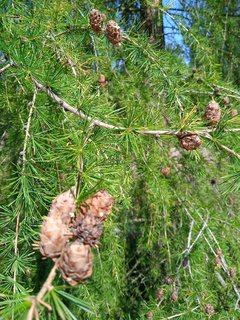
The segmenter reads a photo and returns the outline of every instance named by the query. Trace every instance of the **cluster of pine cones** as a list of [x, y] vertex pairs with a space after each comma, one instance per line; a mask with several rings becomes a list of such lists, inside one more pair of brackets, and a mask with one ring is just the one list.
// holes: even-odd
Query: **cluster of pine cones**
[[90, 12], [89, 19], [90, 25], [92, 30], [98, 33], [105, 31], [107, 38], [113, 45], [119, 45], [122, 41], [122, 35], [121, 33], [120, 28], [117, 23], [113, 20], [108, 21], [105, 29], [103, 28], [103, 24], [106, 19], [105, 15], [99, 11], [95, 9], [94, 9]]
[[91, 249], [99, 244], [99, 239], [102, 233], [102, 225], [113, 205], [113, 200], [107, 191], [103, 190], [98, 192], [90, 197], [77, 208], [74, 193], [76, 188], [71, 189], [57, 196], [53, 201], [49, 212], [41, 227], [39, 248], [42, 255], [47, 258], [50, 257], [53, 261], [57, 261], [58, 268], [62, 276], [69, 284], [74, 286], [91, 276], [92, 272], [93, 260]]
[[[178, 135], [179, 141], [179, 143], [180, 147], [186, 150], [193, 150], [198, 149], [202, 142], [202, 140], [197, 134], [189, 133], [181, 133]], [[206, 119], [208, 125], [213, 126], [217, 124], [220, 121], [221, 117], [221, 109], [218, 103], [213, 100], [209, 102], [206, 108], [205, 113], [205, 121]]]

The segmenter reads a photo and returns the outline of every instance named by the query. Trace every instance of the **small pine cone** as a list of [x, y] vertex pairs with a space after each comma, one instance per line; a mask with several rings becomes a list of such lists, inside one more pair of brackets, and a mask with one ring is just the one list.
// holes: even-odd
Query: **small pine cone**
[[74, 215], [74, 213], [76, 209], [75, 199], [74, 195], [75, 189], [74, 187], [69, 190], [63, 193], [58, 195], [53, 201], [50, 210], [48, 214], [49, 217], [57, 218], [61, 218], [63, 223], [67, 225], [70, 223], [71, 219]]
[[62, 276], [70, 285], [74, 286], [83, 281], [91, 276], [92, 272], [93, 259], [90, 246], [82, 244], [77, 241], [72, 242], [66, 245], [60, 258], [58, 268]]
[[156, 299], [158, 302], [162, 300], [160, 299], [162, 299], [164, 295], [164, 291], [163, 288], [161, 288], [157, 290], [156, 295]]
[[106, 87], [108, 85], [108, 81], [107, 81], [105, 76], [102, 74], [100, 74], [99, 79], [98, 81], [100, 86], [102, 87]]
[[43, 223], [41, 228], [39, 248], [42, 255], [46, 257], [50, 257], [54, 259], [55, 258], [61, 255], [61, 253], [69, 237], [67, 234], [68, 234], [68, 229], [67, 225], [63, 223], [62, 219], [59, 217], [48, 216]]
[[206, 304], [204, 307], [204, 310], [206, 314], [211, 316], [212, 315], [215, 313], [214, 307], [210, 304]]
[[163, 171], [161, 171], [163, 176], [165, 177], [170, 175], [171, 171], [171, 167], [166, 167], [161, 170]]
[[222, 250], [219, 248], [217, 251], [217, 255], [218, 257], [222, 257]]
[[106, 16], [99, 11], [95, 9], [94, 9], [90, 12], [89, 19], [90, 25], [93, 31], [98, 32], [98, 33], [102, 31], [102, 24], [106, 18]]
[[222, 100], [225, 106], [228, 107], [231, 105], [230, 102], [230, 100], [228, 96], [225, 96], [225, 98], [224, 96]]
[[231, 117], [235, 117], [239, 114], [238, 113], [237, 109], [232, 109], [231, 112]]
[[184, 149], [190, 151], [188, 150], [193, 150], [198, 149], [202, 142], [201, 138], [198, 135], [194, 134], [185, 134], [180, 136], [179, 135], [180, 143], [180, 147]]
[[167, 276], [165, 279], [166, 284], [171, 285], [174, 283], [174, 278], [171, 276]]
[[109, 20], [106, 27], [106, 35], [109, 41], [114, 45], [119, 45], [121, 43], [122, 39], [122, 35], [120, 29], [120, 28], [116, 22], [112, 20]]
[[147, 320], [153, 320], [154, 315], [152, 311], [149, 311], [147, 314]]
[[[97, 217], [101, 218], [102, 221], [106, 219], [107, 215], [110, 211], [113, 205], [113, 199], [110, 195], [106, 190], [103, 190], [99, 191], [95, 194], [82, 203], [79, 210], [80, 212], [80, 216], [82, 215], [86, 215], [90, 212]], [[76, 221], [79, 218], [77, 217]]]
[[220, 121], [221, 117], [221, 111], [220, 107], [218, 103], [214, 101], [212, 101], [208, 103], [205, 113], [205, 118], [209, 123], [209, 125], [215, 125]]
[[178, 301], [178, 294], [176, 290], [173, 290], [172, 294], [171, 295], [172, 302], [173, 301], [175, 302]]
[[230, 268], [229, 270], [229, 274], [230, 278], [236, 278], [236, 268]]
[[100, 217], [96, 217], [90, 210], [86, 215], [78, 216], [78, 217], [73, 225], [72, 230], [73, 230], [73, 234], [78, 238], [79, 242], [90, 246], [91, 247], [96, 247], [99, 243], [99, 239], [102, 233], [102, 220]]
[[198, 71], [196, 67], [192, 67], [192, 73], [196, 73]]

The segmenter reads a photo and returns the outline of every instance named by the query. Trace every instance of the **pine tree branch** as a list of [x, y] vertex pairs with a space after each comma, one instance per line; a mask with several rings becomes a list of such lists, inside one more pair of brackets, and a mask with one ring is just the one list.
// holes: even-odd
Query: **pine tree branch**
[[[240, 301], [240, 292], [238, 288], [234, 282], [232, 280], [231, 283], [234, 291], [237, 296], [237, 302], [235, 306], [235, 309], [239, 311], [240, 311], [239, 307], [238, 306], [238, 301]], [[221, 249], [220, 245], [212, 231], [208, 225], [206, 228], [206, 229], [210, 238], [214, 242], [218, 249]], [[222, 254], [220, 258], [221, 260], [222, 266], [221, 266], [226, 275], [229, 277], [230, 274], [228, 266], [225, 259], [223, 255]], [[216, 257], [218, 256], [206, 235], [203, 232], [203, 237], [211, 250], [214, 256]], [[196, 222], [186, 207], [185, 205], [183, 208], [189, 217], [195, 222]], [[205, 223], [205, 221], [204, 219], [198, 211], [194, 207], [194, 213], [195, 211], [203, 223]], [[178, 199], [181, 203], [186, 201], [184, 200], [183, 200], [178, 197]], [[191, 204], [188, 200], [188, 204], [190, 205], [191, 208]], [[208, 214], [210, 215], [209, 211]]]
[[[28, 144], [30, 126], [31, 122], [32, 114], [35, 106], [35, 102], [37, 93], [37, 89], [35, 86], [34, 90], [33, 99], [32, 99], [26, 128], [26, 132], [25, 136], [24, 145], [22, 153], [22, 162], [23, 160], [22, 173], [23, 173], [25, 169], [26, 158], [27, 142]], [[17, 258], [18, 252], [18, 242], [20, 226], [20, 220], [21, 210], [20, 207], [17, 214], [16, 227], [15, 231], [14, 250], [14, 254], [15, 258]], [[17, 269], [15, 264], [13, 274], [13, 292], [15, 295], [16, 291], [16, 287]], [[13, 320], [14, 318], [14, 311], [13, 309], [12, 318]]]
[[[18, 252], [18, 240], [19, 234], [20, 218], [21, 211], [19, 208], [17, 215], [16, 225], [15, 232], [14, 249], [14, 255], [16, 259]], [[14, 268], [13, 279], [13, 292], [15, 295], [16, 291], [16, 285], [17, 269], [15, 264]]]
[[[77, 109], [72, 106], [55, 94], [53, 92], [51, 89], [45, 86], [39, 82], [34, 78], [32, 78], [32, 80], [38, 89], [39, 89], [44, 92], [56, 102], [66, 110], [89, 122], [91, 122], [91, 126], [97, 126], [102, 127], [108, 129], [118, 130], [123, 131], [128, 129], [126, 128], [121, 126], [117, 126], [109, 124], [93, 118], [90, 116], [85, 115], [82, 111]], [[178, 136], [180, 132], [179, 130], [147, 130], [149, 129], [143, 130], [139, 130], [137, 129], [133, 131], [136, 133], [142, 134], [159, 136], [160, 135], [173, 135]], [[199, 130], [189, 131], [188, 130], [189, 133], [198, 134], [203, 134], [210, 133], [215, 131], [215, 128], [207, 128]], [[233, 128], [231, 129], [224, 129], [224, 132], [240, 132], [240, 128]]]
[[10, 63], [8, 64], [1, 69], [0, 68], [0, 73], [1, 75], [4, 71], [13, 66], [13, 65], [14, 64]]
[[55, 278], [57, 270], [58, 264], [58, 259], [55, 263], [48, 276], [42, 287], [38, 293], [36, 297], [34, 297], [31, 301], [32, 304], [30, 308], [27, 316], [27, 320], [31, 320], [35, 318], [36, 320], [36, 317], [37, 303], [39, 303], [43, 305], [49, 309], [50, 310], [51, 310], [51, 306], [46, 306], [46, 303], [42, 301], [42, 299], [46, 293], [52, 289], [52, 283]]
[[[112, 125], [93, 118], [91, 116], [87, 116], [84, 112], [75, 108], [62, 99], [58, 96], [49, 88], [38, 82], [35, 78], [31, 78], [37, 88], [44, 92], [56, 102], [60, 105], [66, 110], [91, 123], [91, 127], [98, 126], [107, 129], [117, 130], [124, 131], [128, 129], [124, 127]], [[150, 130], [146, 129], [141, 130], [135, 129], [133, 132], [146, 135], [152, 135], [156, 136], [165, 135], [173, 135], [178, 136], [181, 130]], [[208, 134], [215, 131], [215, 128], [205, 128], [205, 129], [189, 131], [190, 130], [186, 131], [191, 134], [197, 134], [205, 136], [208, 139], [214, 141]], [[218, 143], [219, 146], [226, 151], [240, 159], [240, 155], [233, 150], [224, 145]], [[230, 129], [224, 129], [223, 132], [240, 132], [240, 128], [232, 128]], [[8, 68], [13, 65], [12, 63]]]
[[240, 154], [239, 154], [233, 150], [217, 141], [211, 137], [208, 133], [203, 133], [204, 137], [211, 141], [215, 143], [221, 148], [231, 154], [239, 159], [240, 159]]
[[37, 94], [37, 89], [35, 86], [34, 91], [34, 92], [32, 100], [30, 104], [30, 109], [27, 123], [26, 127], [26, 131], [25, 136], [24, 145], [22, 153], [23, 169], [24, 171], [26, 160], [26, 153], [28, 140], [30, 135], [29, 136], [30, 127], [32, 116], [33, 111], [35, 107], [35, 103]]
[[164, 320], [168, 320], [173, 319], [178, 317], [182, 317], [183, 315], [187, 315], [187, 314], [192, 312], [199, 308], [199, 306], [197, 306], [192, 309], [188, 311], [177, 314], [164, 318], [161, 319]]
[[102, 127], [107, 129], [124, 130], [126, 129], [124, 127], [120, 127], [108, 124], [96, 119], [94, 119], [91, 117], [86, 115], [80, 110], [78, 110], [59, 97], [50, 90], [50, 89], [43, 85], [35, 79], [33, 77], [32, 80], [38, 89], [39, 89], [44, 92], [56, 102], [60, 105], [66, 110], [71, 112], [72, 113], [89, 122], [91, 122], [91, 126], [97, 126]]

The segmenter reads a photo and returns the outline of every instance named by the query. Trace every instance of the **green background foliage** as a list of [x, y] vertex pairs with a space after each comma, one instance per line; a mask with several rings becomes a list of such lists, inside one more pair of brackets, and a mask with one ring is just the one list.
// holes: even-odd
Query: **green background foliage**
[[[156, 33], [150, 34], [143, 22], [144, 15], [136, 13], [136, 3], [122, 1], [116, 9], [116, 2], [72, 1], [15, 1], [11, 3], [2, 0], [0, 22], [0, 50], [3, 54], [0, 69], [10, 62], [16, 64], [0, 74], [0, 203], [0, 246], [1, 250], [0, 297], [0, 319], [25, 319], [31, 304], [29, 297], [37, 294], [52, 266], [52, 261], [42, 259], [39, 252], [33, 250], [33, 242], [39, 240], [39, 228], [55, 196], [73, 186], [81, 176], [80, 202], [99, 189], [107, 189], [115, 199], [115, 206], [105, 225], [100, 247], [94, 251], [94, 274], [87, 282], [74, 288], [65, 285], [59, 274], [43, 300], [53, 306], [51, 312], [39, 305], [40, 319], [146, 319], [152, 311], [156, 320], [179, 314], [182, 319], [206, 319], [205, 304], [213, 304], [215, 311], [212, 319], [237, 319], [239, 315], [239, 303], [238, 278], [229, 277], [230, 267], [239, 270], [239, 235], [240, 231], [239, 204], [239, 160], [220, 146], [225, 145], [240, 154], [239, 134], [223, 131], [240, 126], [239, 116], [231, 117], [231, 109], [239, 109], [240, 93], [237, 88], [239, 81], [239, 65], [236, 61], [239, 46], [235, 39], [239, 17], [233, 20], [237, 4], [229, 4], [230, 11], [219, 20], [219, 11], [224, 12], [223, 1], [202, 1], [202, 10], [198, 10], [188, 1], [182, 9], [189, 12], [192, 22], [191, 27], [185, 24], [184, 16], [175, 15], [176, 23], [190, 49], [190, 62], [186, 63], [178, 51], [162, 43]], [[158, 136], [138, 134], [138, 129], [197, 130], [205, 129], [204, 113], [207, 103], [213, 98], [220, 104], [223, 118], [209, 138], [204, 137], [202, 146], [196, 151], [188, 152], [179, 148], [176, 136]], [[110, 18], [118, 21], [124, 30], [125, 39], [120, 47], [113, 47], [103, 34], [95, 34], [89, 27], [88, 16], [92, 8], [100, 9]], [[26, 131], [34, 90], [33, 77], [77, 109], [98, 120], [126, 128], [120, 130], [97, 127], [65, 110], [44, 93], [38, 89], [27, 136]], [[152, 21], [157, 25], [162, 19], [162, 10], [170, 10], [159, 3], [158, 10], [149, 2], [142, 2], [142, 8], [159, 11]], [[98, 80], [101, 73], [108, 79], [108, 86], [100, 87]], [[222, 268], [215, 265], [218, 249], [222, 250]], [[156, 290], [165, 289], [161, 302], [156, 301]], [[166, 177], [161, 173], [164, 167], [171, 167], [171, 174]], [[174, 289], [178, 292], [178, 300], [174, 302], [170, 297]], [[232, 105], [226, 108], [223, 99], [227, 95]], [[197, 66], [197, 73], [192, 73], [192, 66]], [[168, 277], [173, 278], [173, 283], [168, 285]], [[234, 30], [232, 37], [225, 34]]]

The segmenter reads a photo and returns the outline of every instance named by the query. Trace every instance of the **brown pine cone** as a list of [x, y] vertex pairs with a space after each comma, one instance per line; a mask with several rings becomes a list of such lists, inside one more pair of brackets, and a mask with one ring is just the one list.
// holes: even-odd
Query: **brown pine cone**
[[62, 219], [60, 217], [56, 217], [48, 216], [43, 223], [41, 228], [40, 237], [40, 241], [39, 248], [42, 255], [46, 257], [50, 257], [54, 259], [55, 258], [61, 255], [61, 253], [69, 237], [70, 236], [67, 236], [68, 231], [69, 233], [67, 225], [63, 223]]
[[209, 125], [215, 125], [220, 121], [221, 117], [221, 111], [220, 107], [218, 103], [214, 101], [212, 101], [208, 103], [205, 113], [205, 119], [208, 121]]
[[106, 87], [108, 85], [108, 81], [106, 79], [105, 75], [101, 74], [100, 73], [99, 80], [98, 81], [100, 86], [102, 87]]
[[75, 199], [74, 195], [75, 189], [73, 186], [71, 189], [63, 193], [58, 195], [53, 201], [50, 210], [48, 214], [49, 217], [57, 218], [61, 218], [64, 224], [68, 225], [70, 223], [71, 219], [74, 215], [76, 208]]
[[93, 31], [98, 32], [98, 33], [102, 31], [102, 25], [104, 21], [106, 18], [107, 17], [98, 10], [94, 9], [90, 12], [89, 19], [90, 25]]
[[228, 96], [225, 96], [225, 98], [224, 96], [222, 100], [223, 102], [226, 107], [230, 107], [231, 105], [230, 100]]
[[236, 273], [236, 268], [230, 268], [229, 270], [229, 274], [230, 278], [236, 278], [237, 272]]
[[170, 175], [171, 171], [171, 167], [166, 167], [161, 169], [163, 170], [161, 171], [163, 176], [166, 177]]
[[[113, 205], [113, 199], [109, 193], [105, 190], [100, 190], [102, 191], [99, 191], [95, 194], [82, 203], [79, 210], [80, 216], [82, 215], [86, 215], [90, 212], [97, 217], [101, 218], [102, 221], [106, 219], [107, 215], [110, 211]], [[78, 218], [77, 216], [76, 220], [76, 222]]]
[[198, 135], [194, 134], [186, 134], [188, 133], [179, 136], [180, 142], [180, 147], [184, 149], [190, 151], [188, 150], [193, 150], [198, 149], [202, 142], [201, 138]]
[[73, 233], [78, 239], [80, 243], [82, 243], [90, 246], [91, 247], [96, 247], [99, 243], [99, 239], [102, 233], [102, 218], [98, 217], [97, 217], [90, 211], [88, 211], [86, 215], [79, 215], [72, 227]]
[[71, 187], [71, 189], [63, 193], [58, 195], [53, 201], [48, 215], [44, 221], [41, 228], [40, 235], [40, 242], [39, 247], [40, 251], [43, 256], [48, 257], [55, 258], [59, 256], [69, 237], [67, 234], [69, 234], [68, 227], [74, 214], [76, 208], [75, 201], [74, 193], [75, 189]]
[[59, 261], [58, 268], [62, 276], [70, 285], [74, 286], [82, 282], [91, 276], [92, 272], [93, 259], [90, 246], [79, 243], [77, 240], [73, 242], [66, 245]]
[[176, 290], [174, 289], [171, 295], [172, 302], [173, 301], [175, 302], [178, 301], [178, 294]]
[[154, 316], [153, 312], [151, 311], [150, 310], [147, 314], [147, 320], [153, 320]]
[[231, 113], [231, 117], [235, 117], [239, 114], [238, 113], [237, 109], [232, 109], [230, 115]]
[[106, 27], [106, 34], [107, 38], [113, 45], [117, 45], [121, 43], [122, 39], [122, 35], [120, 29], [120, 28], [116, 22], [112, 20], [109, 20]]
[[204, 307], [204, 310], [206, 314], [211, 316], [212, 315], [215, 313], [214, 307], [210, 304], [206, 304]]
[[162, 297], [163, 299], [164, 294], [164, 290], [165, 289], [161, 288], [157, 290], [156, 295], [156, 299], [158, 302], [161, 301]]

